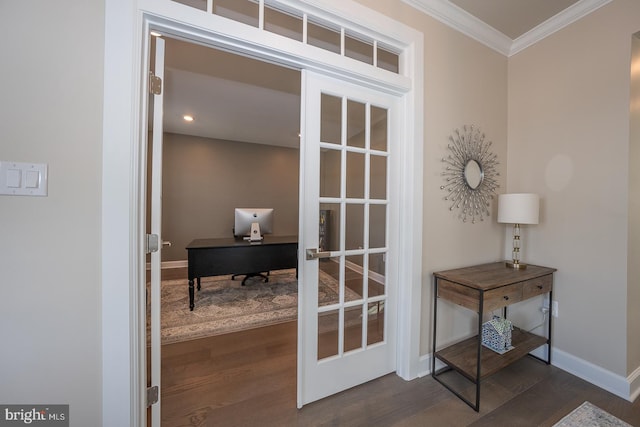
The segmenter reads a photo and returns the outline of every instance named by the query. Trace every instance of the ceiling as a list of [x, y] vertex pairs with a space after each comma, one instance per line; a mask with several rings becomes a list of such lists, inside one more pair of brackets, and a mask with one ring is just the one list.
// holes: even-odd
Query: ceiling
[[514, 40], [578, 2], [580, 0], [450, 0], [450, 2], [507, 36]]
[[612, 0], [401, 0], [501, 53], [507, 56], [513, 55], [583, 17]]
[[[196, 44], [166, 38], [164, 101], [164, 128], [166, 132], [235, 141], [249, 142], [290, 147], [299, 147], [300, 95], [300, 72], [295, 70]], [[193, 122], [186, 122], [182, 117], [187, 114], [193, 116]]]
[[[265, 144], [299, 148], [300, 94], [300, 72], [295, 70], [195, 44], [166, 38], [164, 128], [168, 132], [212, 138]], [[612, 0], [401, 0], [507, 56], [514, 54], [593, 11]], [[188, 123], [182, 120], [185, 114], [193, 115], [195, 121]]]

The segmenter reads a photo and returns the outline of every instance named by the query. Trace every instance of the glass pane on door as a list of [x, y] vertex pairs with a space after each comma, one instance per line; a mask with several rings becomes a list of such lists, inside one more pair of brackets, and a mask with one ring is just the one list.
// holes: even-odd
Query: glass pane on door
[[345, 242], [345, 247], [347, 250], [362, 249], [364, 248], [364, 204], [350, 204], [346, 204]]
[[362, 305], [353, 306], [345, 308], [345, 323], [344, 346], [344, 351], [347, 352], [363, 348], [362, 333], [363, 320], [364, 318], [362, 314]]
[[321, 118], [320, 139], [321, 143], [341, 144], [342, 126], [342, 98], [326, 94], [322, 94], [321, 99]]
[[339, 266], [340, 260], [338, 257], [333, 257], [320, 260], [318, 280], [319, 281], [318, 292], [318, 303], [319, 307], [332, 306], [340, 303], [340, 270]]
[[363, 148], [365, 147], [366, 131], [366, 105], [362, 103], [349, 100], [347, 103], [347, 142], [349, 146]]
[[[388, 157], [387, 130], [388, 110], [333, 94], [322, 94], [320, 98], [321, 130], [319, 149], [320, 166], [319, 189], [319, 250], [324, 251], [328, 258], [321, 258], [318, 263], [319, 274], [317, 360], [340, 357], [365, 350], [370, 346], [385, 341], [386, 266], [388, 206], [387, 191]], [[335, 292], [328, 296], [325, 291], [320, 290], [323, 282], [330, 281]]]
[[340, 197], [340, 177], [342, 153], [340, 150], [330, 149], [323, 149], [320, 154], [320, 197]]
[[367, 314], [368, 321], [367, 328], [367, 345], [371, 345], [380, 342], [384, 342], [384, 301], [378, 301], [380, 302], [369, 303]]
[[339, 342], [339, 310], [332, 310], [325, 312], [320, 312], [318, 315], [318, 341], [317, 345], [318, 349], [318, 360], [330, 357], [339, 354], [339, 350], [338, 346]]
[[361, 255], [355, 255], [351, 256], [347, 256], [346, 259], [345, 284], [345, 302], [348, 302], [358, 300], [364, 297], [364, 267], [363, 262], [365, 258]]
[[335, 233], [338, 231], [337, 226], [340, 220], [340, 204], [332, 203], [323, 203], [320, 208], [319, 217], [319, 251], [337, 251], [340, 249], [339, 242], [339, 236]]
[[371, 108], [371, 121], [370, 126], [371, 142], [370, 146], [372, 150], [376, 150], [386, 152], [388, 145], [388, 114], [386, 109], [373, 106]]
[[369, 221], [370, 225], [369, 230], [369, 248], [384, 248], [386, 241], [386, 205], [373, 204], [369, 206]]
[[385, 253], [374, 253], [369, 255], [369, 259], [368, 268], [369, 272], [368, 279], [368, 297], [374, 297], [384, 295], [385, 291], [385, 280], [386, 274], [385, 257]]
[[346, 172], [347, 176], [347, 198], [364, 198], [365, 182], [365, 157], [364, 153], [354, 152], [347, 152], [347, 168]]
[[370, 199], [386, 199], [386, 190], [387, 184], [386, 180], [387, 172], [387, 156], [370, 155]]

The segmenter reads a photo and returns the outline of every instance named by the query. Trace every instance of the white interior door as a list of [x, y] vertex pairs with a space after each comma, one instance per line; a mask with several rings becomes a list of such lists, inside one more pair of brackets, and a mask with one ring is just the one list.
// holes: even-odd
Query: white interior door
[[303, 70], [302, 86], [301, 201], [301, 283], [299, 287], [298, 407], [394, 371], [396, 367], [397, 225], [397, 210], [394, 147], [398, 137], [397, 125], [398, 99], [389, 95]]
[[[158, 244], [156, 250], [151, 252], [151, 267], [150, 306], [150, 335], [151, 350], [150, 355], [150, 387], [157, 387], [158, 393], [158, 400], [151, 407], [151, 427], [160, 427], [161, 407], [160, 403], [161, 383], [161, 328], [160, 324], [161, 308], [161, 294], [160, 290], [161, 282], [161, 257], [162, 243], [161, 222], [162, 200], [162, 161], [163, 139], [163, 98], [162, 83], [149, 86], [155, 86], [152, 97], [153, 120], [151, 146], [151, 174], [150, 187], [151, 197], [150, 207], [151, 211], [150, 232], [155, 238]], [[155, 37], [155, 60], [153, 73], [157, 81], [164, 82], [164, 63], [165, 41], [159, 37]]]

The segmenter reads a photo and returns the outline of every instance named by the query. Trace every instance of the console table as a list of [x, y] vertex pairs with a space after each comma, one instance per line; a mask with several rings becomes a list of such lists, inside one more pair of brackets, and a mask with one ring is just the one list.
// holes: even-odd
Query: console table
[[[547, 358], [541, 360], [548, 364], [551, 362], [551, 315], [549, 311], [547, 337], [540, 336], [514, 327], [512, 334], [513, 349], [501, 355], [482, 346], [482, 331], [483, 315], [495, 310], [502, 309], [502, 316], [507, 319], [507, 306], [539, 295], [548, 294], [552, 302], [553, 274], [557, 269], [533, 265], [521, 270], [506, 267], [504, 262], [492, 263], [438, 272], [434, 273], [435, 280], [433, 326], [433, 353], [431, 369], [432, 377], [442, 384], [475, 410], [480, 411], [480, 381], [525, 356], [538, 347], [547, 344]], [[478, 313], [477, 335], [437, 351], [437, 312], [439, 299], [446, 300]], [[476, 385], [476, 395], [475, 404], [442, 380], [441, 374], [454, 370]], [[436, 359], [446, 366], [436, 371]]]
[[197, 280], [197, 289], [201, 288], [201, 277], [234, 274], [252, 273], [291, 268], [297, 268], [298, 236], [268, 236], [264, 237], [262, 241], [254, 242], [233, 238], [199, 239], [194, 240], [186, 247], [188, 254], [188, 270], [190, 310], [194, 310], [194, 280]]

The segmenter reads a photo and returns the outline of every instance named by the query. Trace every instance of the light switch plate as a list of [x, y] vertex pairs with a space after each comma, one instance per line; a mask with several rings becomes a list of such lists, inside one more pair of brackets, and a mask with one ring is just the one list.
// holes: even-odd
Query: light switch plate
[[7, 187], [12, 188], [20, 188], [21, 186], [22, 171], [19, 169], [10, 168], [7, 170], [6, 179], [6, 183]]
[[28, 163], [8, 161], [0, 161], [0, 195], [46, 196], [48, 195], [48, 168], [47, 164]]

